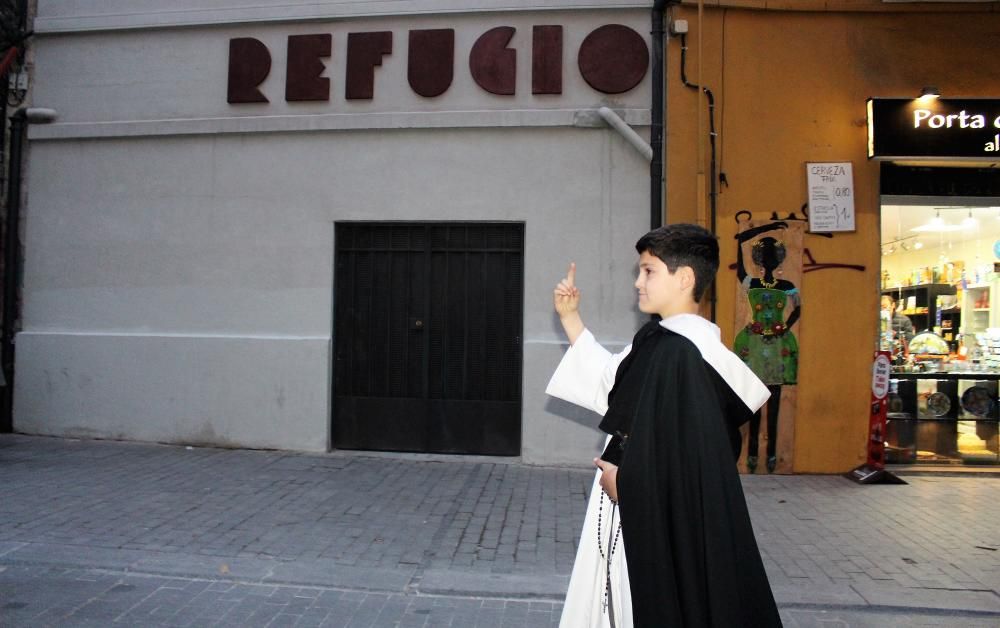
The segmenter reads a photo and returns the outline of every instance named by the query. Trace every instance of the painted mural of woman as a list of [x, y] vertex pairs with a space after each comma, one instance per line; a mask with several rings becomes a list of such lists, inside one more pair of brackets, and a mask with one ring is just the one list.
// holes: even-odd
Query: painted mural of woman
[[[751, 247], [751, 255], [754, 266], [759, 270], [759, 276], [749, 276], [744, 265], [743, 244], [763, 233], [787, 228], [787, 223], [780, 221], [752, 228], [737, 234], [737, 275], [749, 303], [751, 320], [735, 337], [734, 351], [768, 387], [772, 394], [766, 406], [768, 439], [766, 467], [769, 473], [773, 472], [777, 464], [776, 449], [782, 385], [796, 385], [799, 352], [797, 340], [791, 329], [800, 316], [801, 301], [798, 288], [790, 281], [775, 276], [782, 274], [781, 266], [786, 256], [785, 246], [780, 240], [767, 236], [758, 239]], [[746, 463], [748, 472], [755, 473], [758, 463], [758, 445], [761, 410], [757, 410], [750, 423]]]

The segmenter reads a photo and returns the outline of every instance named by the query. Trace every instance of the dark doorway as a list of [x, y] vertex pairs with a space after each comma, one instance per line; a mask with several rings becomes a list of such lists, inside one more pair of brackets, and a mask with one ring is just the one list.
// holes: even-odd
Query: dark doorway
[[334, 377], [333, 444], [336, 448], [472, 454], [513, 455], [520, 454], [524, 224], [518, 223], [337, 223], [335, 230]]

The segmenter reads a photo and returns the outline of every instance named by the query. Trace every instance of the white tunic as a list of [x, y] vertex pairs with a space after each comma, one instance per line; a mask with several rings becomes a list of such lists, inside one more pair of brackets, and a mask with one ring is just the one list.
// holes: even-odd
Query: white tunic
[[[599, 485], [600, 474], [598, 470], [591, 492], [579, 545], [560, 622], [560, 628], [611, 628], [604, 604], [609, 570], [616, 628], [632, 628], [631, 600], [623, 540], [618, 536], [609, 566], [602, 553], [607, 556], [609, 539], [618, 533], [618, 514], [616, 509], [614, 526], [610, 525], [611, 504]], [[613, 354], [598, 344], [591, 332], [585, 329], [561, 360], [546, 389], [547, 394], [604, 415], [608, 408], [608, 394], [612, 388], [619, 365], [631, 348], [629, 344], [621, 353]], [[686, 337], [696, 345], [704, 360], [717, 371], [752, 412], [758, 410], [770, 396], [767, 388], [740, 359], [722, 344], [719, 327], [695, 314], [678, 314], [660, 322], [664, 327]], [[599, 512], [601, 521], [600, 540], [598, 536]]]

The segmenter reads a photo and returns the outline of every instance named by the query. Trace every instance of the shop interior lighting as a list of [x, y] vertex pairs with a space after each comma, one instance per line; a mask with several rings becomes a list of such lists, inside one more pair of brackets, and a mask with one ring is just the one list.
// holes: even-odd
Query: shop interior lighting
[[912, 228], [911, 231], [918, 232], [936, 232], [940, 233], [963, 230], [963, 225], [947, 224], [941, 216], [941, 209], [955, 209], [957, 208], [936, 208], [936, 212], [935, 217], [926, 224]]
[[919, 249], [923, 247], [923, 243], [919, 240], [917, 235], [910, 235], [903, 237], [897, 237], [896, 239], [882, 243], [882, 255], [887, 256], [900, 251], [907, 251]]
[[966, 229], [974, 229], [978, 227], [978, 222], [972, 215], [972, 211], [970, 207], [967, 217], [962, 221], [961, 226]]

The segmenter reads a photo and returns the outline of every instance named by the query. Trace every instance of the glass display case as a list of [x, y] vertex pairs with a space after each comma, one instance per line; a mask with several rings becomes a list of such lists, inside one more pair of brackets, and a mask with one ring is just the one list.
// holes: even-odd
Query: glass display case
[[956, 464], [961, 465], [1000, 464], [1000, 404], [997, 399], [1000, 374], [980, 372], [941, 372], [937, 373], [895, 373], [890, 382], [886, 431], [886, 462], [900, 464]]

